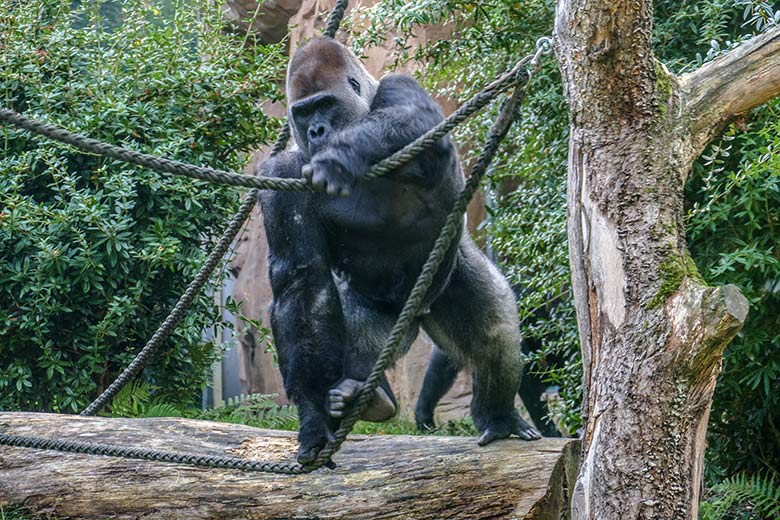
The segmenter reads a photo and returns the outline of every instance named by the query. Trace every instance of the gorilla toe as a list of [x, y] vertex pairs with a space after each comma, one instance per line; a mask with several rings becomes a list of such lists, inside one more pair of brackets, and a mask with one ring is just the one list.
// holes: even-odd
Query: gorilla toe
[[478, 446], [484, 446], [496, 440], [504, 439], [510, 436], [510, 431], [505, 429], [501, 429], [487, 428], [480, 437], [478, 441]]
[[[355, 401], [364, 385], [363, 382], [350, 379], [346, 379], [329, 391], [329, 411], [332, 418], [341, 419], [346, 413], [349, 405]], [[394, 416], [396, 412], [396, 406], [392, 399], [387, 394], [384, 389], [378, 387], [375, 391], [374, 397], [362, 414], [361, 419], [366, 421], [375, 422], [383, 422], [388, 420]]]
[[513, 434], [524, 440], [536, 440], [541, 438], [541, 434], [533, 427], [521, 418], [516, 410], [508, 417], [488, 420], [486, 424], [478, 441], [479, 446], [484, 446], [494, 441], [506, 438]]

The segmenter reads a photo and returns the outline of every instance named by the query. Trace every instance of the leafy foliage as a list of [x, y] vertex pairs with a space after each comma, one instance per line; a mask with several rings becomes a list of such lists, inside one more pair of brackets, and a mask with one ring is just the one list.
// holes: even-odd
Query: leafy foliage
[[[726, 350], [724, 368], [716, 392], [710, 428], [707, 473], [711, 482], [738, 471], [780, 466], [780, 319], [780, 245], [777, 240], [780, 157], [779, 102], [772, 102], [729, 127], [721, 142], [714, 143], [695, 165], [687, 187], [689, 247], [701, 273], [710, 284], [736, 283], [751, 301], [750, 317], [742, 333]], [[571, 300], [566, 246], [565, 209], [567, 138], [567, 114], [556, 66], [549, 59], [533, 80], [522, 111], [522, 123], [513, 130], [491, 173], [487, 197], [489, 218], [483, 229], [489, 246], [510, 281], [521, 289], [518, 304], [525, 337], [541, 339], [542, 351], [531, 356], [532, 367], [561, 388], [563, 420], [570, 430], [578, 426], [580, 375], [578, 339]], [[531, 51], [535, 38], [548, 33], [553, 25], [554, 2], [537, 0], [520, 3], [503, 0], [492, 2], [429, 0], [411, 5], [400, 0], [388, 0], [364, 12], [370, 29], [356, 37], [356, 46], [380, 42], [391, 28], [399, 28], [395, 41], [395, 62], [417, 59], [426, 63], [421, 79], [445, 98], [464, 100], [511, 63]], [[676, 72], [690, 71], [780, 21], [780, 11], [770, 3], [754, 0], [708, 0], [704, 2], [657, 0], [655, 6], [654, 48], [655, 56]], [[453, 29], [451, 38], [434, 39], [417, 48], [410, 44], [409, 34], [427, 24], [445, 24]], [[487, 128], [490, 112], [456, 134], [458, 143], [479, 143]], [[472, 160], [474, 151], [465, 149], [464, 155]]]
[[[514, 127], [489, 171], [487, 198], [488, 218], [479, 231], [487, 241], [488, 249], [518, 294], [518, 310], [525, 338], [541, 341], [542, 349], [530, 354], [531, 369], [541, 373], [550, 384], [559, 386], [561, 398], [556, 414], [564, 428], [572, 433], [580, 426], [581, 370], [575, 317], [571, 297], [566, 244], [566, 167], [568, 144], [568, 124], [560, 77], [553, 59], [546, 59], [531, 83], [519, 115], [521, 123]], [[398, 28], [395, 49], [396, 62], [415, 59], [429, 63], [419, 79], [442, 98], [464, 101], [525, 55], [533, 52], [536, 38], [550, 33], [556, 3], [540, 0], [525, 2], [454, 2], [430, 0], [409, 5], [401, 1], [383, 2], [365, 13], [371, 29], [355, 38], [356, 46], [381, 42], [389, 28]], [[495, 105], [457, 130], [456, 142], [474, 144], [462, 152], [467, 167], [475, 158], [497, 111]], [[417, 26], [444, 23], [454, 28], [452, 38], [436, 40], [416, 49], [409, 45], [409, 35]]]
[[[240, 199], [237, 191], [189, 180], [165, 176], [78, 151], [7, 126], [0, 128], [0, 350], [0, 409], [78, 411], [113, 379], [152, 334], [192, 278]], [[242, 38], [224, 31], [220, 6], [205, 0], [154, 1], [87, 1], [45, 0], [30, 4], [13, 1], [0, 2], [0, 93], [3, 105], [104, 141], [188, 162], [226, 169], [240, 169], [249, 151], [271, 139], [275, 122], [262, 115], [257, 101], [280, 96], [272, 80], [280, 76], [284, 65], [280, 48], [246, 47]], [[219, 317], [207, 290], [144, 374], [150, 389], [172, 403], [191, 402], [206, 380], [206, 372], [215, 355], [213, 346], [201, 340], [202, 330]]]
[[[278, 405], [276, 402], [278, 395], [251, 394], [229, 399], [224, 405], [203, 411], [192, 409], [184, 413], [194, 418], [224, 422], [246, 424], [254, 427], [295, 431], [299, 427], [297, 407], [289, 405]], [[375, 423], [360, 421], [356, 424], [353, 433], [362, 434], [394, 434], [417, 435], [421, 434], [413, 422], [400, 418], [396, 418], [384, 423]], [[459, 421], [450, 421], [437, 430], [434, 434], [441, 435], [474, 436], [478, 432], [469, 418]]]
[[296, 407], [289, 405], [280, 406], [276, 404], [277, 395], [251, 394], [229, 399], [224, 405], [203, 411], [193, 411], [192, 413], [196, 418], [224, 422], [245, 424], [261, 428], [288, 430], [297, 430], [299, 425]]
[[110, 404], [110, 415], [118, 417], [177, 417], [182, 415], [181, 411], [174, 405], [163, 400], [162, 396], [153, 394], [157, 388], [145, 381], [133, 381], [120, 390]]
[[769, 471], [748, 476], [742, 473], [727, 479], [708, 490], [712, 496], [701, 504], [700, 515], [701, 520], [760, 520], [776, 518], [780, 517], [780, 480], [777, 473]]
[[752, 470], [780, 466], [780, 360], [780, 260], [780, 218], [776, 209], [780, 206], [780, 132], [780, 103], [775, 101], [754, 111], [749, 119], [729, 126], [720, 142], [713, 143], [696, 166], [688, 190], [691, 207], [688, 225], [692, 253], [705, 277], [713, 283], [734, 283], [740, 287], [750, 302], [750, 313], [744, 329], [725, 351], [723, 370], [716, 391], [710, 424], [709, 470], [713, 479], [721, 477], [725, 468]]

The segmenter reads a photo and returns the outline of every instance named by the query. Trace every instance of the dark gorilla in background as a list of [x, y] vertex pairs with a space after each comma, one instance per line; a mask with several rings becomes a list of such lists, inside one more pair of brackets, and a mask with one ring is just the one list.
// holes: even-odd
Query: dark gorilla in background
[[[332, 435], [347, 406], [359, 392], [428, 255], [464, 181], [454, 146], [447, 136], [399, 170], [377, 180], [360, 181], [367, 168], [415, 139], [444, 119], [438, 106], [411, 77], [393, 73], [377, 82], [347, 48], [333, 40], [319, 37], [298, 49], [290, 62], [287, 79], [289, 119], [298, 150], [280, 154], [263, 164], [261, 174], [285, 178], [308, 178], [325, 193], [262, 192], [261, 201], [269, 248], [269, 268], [272, 291], [271, 324], [287, 395], [298, 405], [300, 417], [298, 462], [309, 463]], [[525, 439], [539, 438], [538, 432], [521, 419], [513, 404], [522, 370], [519, 332], [513, 293], [500, 274], [464, 232], [451, 248], [427, 296], [426, 310], [418, 321], [438, 346], [461, 365], [471, 367], [475, 375], [471, 414], [481, 434], [480, 445], [515, 434]], [[383, 379], [362, 419], [379, 422], [393, 417], [397, 403], [388, 382]], [[419, 331], [415, 326], [401, 346], [407, 350]]]
[[[464, 368], [453, 358], [434, 346], [432, 351], [414, 412], [417, 428], [421, 431], [435, 430], [434, 414], [437, 404], [452, 386], [459, 372]], [[561, 437], [560, 433], [553, 422], [549, 419], [547, 406], [542, 400], [542, 395], [550, 389], [550, 384], [544, 380], [544, 375], [529, 371], [526, 364], [518, 393], [536, 427], [544, 437]], [[524, 325], [531, 324], [540, 320], [551, 320], [558, 302], [551, 301], [528, 317], [525, 323], [521, 323], [521, 331]], [[554, 332], [543, 337], [523, 338], [522, 347], [524, 355], [541, 350], [545, 341], [557, 338]], [[545, 363], [554, 366], [563, 366], [566, 361], [558, 354], [546, 354]], [[520, 284], [513, 287], [513, 291], [519, 300], [526, 292]]]

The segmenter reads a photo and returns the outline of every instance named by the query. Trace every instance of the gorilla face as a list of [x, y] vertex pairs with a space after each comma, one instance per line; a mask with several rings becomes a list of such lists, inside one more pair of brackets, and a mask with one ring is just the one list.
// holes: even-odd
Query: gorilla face
[[378, 83], [347, 48], [334, 40], [326, 38], [317, 38], [297, 50], [290, 63], [287, 80], [289, 115], [295, 140], [300, 150], [309, 157], [321, 151], [335, 133], [368, 114]]

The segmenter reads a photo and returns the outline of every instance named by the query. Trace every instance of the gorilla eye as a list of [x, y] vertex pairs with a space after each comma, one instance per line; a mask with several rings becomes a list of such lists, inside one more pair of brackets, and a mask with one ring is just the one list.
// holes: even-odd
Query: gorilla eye
[[361, 86], [359, 82], [355, 79], [353, 78], [349, 78], [348, 81], [350, 85], [355, 92], [356, 94], [360, 95], [361, 91]]

